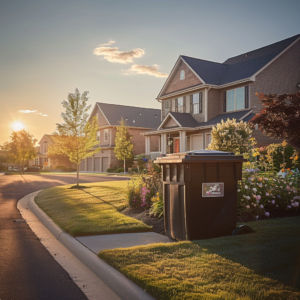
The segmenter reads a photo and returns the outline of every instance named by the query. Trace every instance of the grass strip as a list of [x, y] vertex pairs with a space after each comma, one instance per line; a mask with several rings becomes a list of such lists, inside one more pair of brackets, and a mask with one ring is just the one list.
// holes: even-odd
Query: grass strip
[[38, 206], [61, 228], [73, 236], [95, 235], [119, 233], [140, 232], [152, 231], [152, 229], [141, 221], [135, 219], [124, 215], [120, 212], [126, 205], [124, 194], [124, 190], [127, 184], [126, 180], [121, 182], [117, 182], [85, 183], [83, 189], [70, 189], [71, 185], [62, 186], [46, 189], [39, 193], [35, 199]]
[[120, 249], [100, 251], [99, 256], [115, 268], [131, 279], [157, 299], [289, 299], [300, 299], [300, 217], [296, 217], [248, 223], [256, 232], [252, 234], [239, 236], [231, 236], [191, 242], [182, 242], [174, 244], [159, 244]]

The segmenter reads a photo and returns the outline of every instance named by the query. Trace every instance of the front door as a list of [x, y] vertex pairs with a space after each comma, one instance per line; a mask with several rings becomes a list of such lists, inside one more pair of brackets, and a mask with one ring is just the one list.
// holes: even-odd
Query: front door
[[179, 140], [180, 142], [179, 138], [175, 138], [174, 141], [174, 153], [179, 153], [180, 151], [180, 145]]

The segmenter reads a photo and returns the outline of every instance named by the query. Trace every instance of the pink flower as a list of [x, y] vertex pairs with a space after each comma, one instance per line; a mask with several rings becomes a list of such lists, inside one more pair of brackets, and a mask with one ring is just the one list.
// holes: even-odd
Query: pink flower
[[287, 208], [291, 209], [291, 206], [289, 205], [287, 205]]
[[247, 207], [245, 208], [250, 209], [250, 206], [248, 205], [245, 206]]
[[266, 196], [269, 196], [269, 193], [266, 193]]
[[263, 210], [264, 207], [261, 203], [260, 208], [262, 208]]
[[285, 189], [290, 190], [290, 187], [288, 186], [285, 187], [287, 188]]
[[260, 200], [261, 198], [260, 194], [259, 196], [258, 194], [256, 197], [257, 200]]
[[269, 212], [265, 212], [265, 214], [268, 218], [269, 216]]
[[275, 200], [273, 200], [270, 202], [274, 205], [275, 204]]

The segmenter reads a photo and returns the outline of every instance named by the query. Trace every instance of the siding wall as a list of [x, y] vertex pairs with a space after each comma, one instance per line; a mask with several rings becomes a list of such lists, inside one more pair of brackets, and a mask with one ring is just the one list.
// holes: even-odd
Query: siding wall
[[[185, 63], [181, 61], [176, 72], [174, 73], [173, 77], [169, 83], [169, 84], [164, 94], [166, 94], [183, 89], [189, 87], [200, 84], [202, 84], [202, 83], [198, 78], [190, 69]], [[181, 69], [185, 71], [185, 78], [184, 80], [180, 80], [180, 73]]]

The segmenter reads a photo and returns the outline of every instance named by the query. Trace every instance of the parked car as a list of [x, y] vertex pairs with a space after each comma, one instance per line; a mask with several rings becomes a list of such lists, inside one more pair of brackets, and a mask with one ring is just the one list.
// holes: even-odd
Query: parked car
[[19, 171], [17, 167], [15, 167], [14, 166], [13, 171]]
[[8, 166], [8, 171], [12, 171], [13, 169], [14, 168], [10, 166], [9, 168]]

